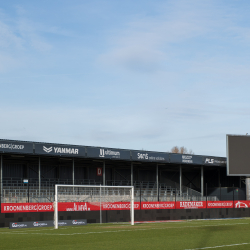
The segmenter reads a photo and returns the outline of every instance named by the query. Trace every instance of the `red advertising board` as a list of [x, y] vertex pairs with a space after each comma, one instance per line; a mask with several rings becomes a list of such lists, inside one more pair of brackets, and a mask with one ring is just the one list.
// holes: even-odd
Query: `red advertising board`
[[195, 209], [206, 208], [206, 202], [204, 201], [177, 201], [176, 204], [176, 209]]
[[53, 207], [53, 203], [2, 203], [1, 206], [1, 213], [10, 213], [27, 212], [52, 212], [54, 211]]
[[175, 202], [141, 202], [141, 208], [142, 210], [157, 209], [174, 209], [175, 207]]
[[237, 208], [250, 208], [250, 201], [248, 200], [236, 200], [238, 201], [234, 201], [234, 207]]
[[[100, 209], [100, 203], [98, 202], [65, 202], [63, 203], [58, 203], [58, 211], [99, 211]], [[130, 202], [102, 202], [101, 205], [101, 209], [105, 211], [108, 210], [129, 210], [130, 208]], [[135, 210], [140, 209], [140, 204], [139, 202], [135, 202], [134, 204], [134, 208]]]
[[[218, 208], [250, 208], [250, 201], [242, 200], [238, 200], [234, 201], [206, 201], [188, 201], [166, 202], [134, 202], [134, 208], [135, 210], [168, 209], [202, 209], [209, 208], [207, 209]], [[1, 203], [1, 213], [9, 213], [32, 212], [54, 212], [53, 203]], [[100, 211], [100, 202], [58, 202], [58, 211]], [[130, 202], [101, 202], [101, 209], [105, 211], [108, 210], [130, 210]]]
[[233, 201], [207, 201], [207, 208], [233, 208]]

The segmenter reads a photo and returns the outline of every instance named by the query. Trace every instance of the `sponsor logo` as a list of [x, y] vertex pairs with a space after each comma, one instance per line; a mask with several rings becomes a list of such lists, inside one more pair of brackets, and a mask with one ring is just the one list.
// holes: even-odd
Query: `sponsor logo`
[[27, 227], [27, 224], [24, 224], [12, 223], [12, 227], [15, 228], [20, 228]]
[[68, 222], [58, 221], [58, 226], [64, 226], [68, 224], [66, 223]]
[[192, 156], [184, 155], [182, 155], [182, 162], [187, 163], [193, 163]]
[[248, 205], [246, 203], [242, 202], [238, 202], [235, 204], [235, 208], [248, 208]]
[[81, 221], [73, 220], [72, 223], [74, 225], [84, 225], [87, 223], [85, 221]]
[[49, 153], [53, 150], [52, 147], [46, 148], [48, 147], [43, 146], [43, 150], [47, 153]]
[[86, 203], [83, 205], [78, 205], [78, 207], [76, 203], [74, 203], [73, 207], [69, 208], [66, 208], [66, 211], [90, 211], [90, 208], [87, 207], [87, 203]]
[[205, 163], [214, 164], [214, 159], [206, 158]]
[[149, 154], [147, 153], [137, 153], [137, 159], [142, 160], [158, 161], [164, 161], [165, 159], [164, 157], [160, 156], [149, 156]]
[[24, 145], [20, 145], [9, 143], [11, 144], [0, 144], [0, 148], [2, 149], [17, 150], [23, 150], [24, 149]]
[[113, 158], [120, 158], [120, 152], [118, 151], [113, 151], [108, 149], [106, 150], [104, 149], [100, 149], [100, 152], [99, 157], [103, 157], [102, 158], [106, 156], [111, 156]]
[[47, 152], [45, 153], [51, 153], [54, 149], [54, 153], [61, 154], [77, 154], [79, 153], [79, 149], [75, 148], [68, 148], [56, 147], [52, 147], [52, 146], [48, 148], [45, 146], [43, 146], [43, 151]]
[[44, 226], [48, 226], [48, 224], [47, 223], [43, 223], [35, 222], [34, 221], [33, 226], [38, 227]]
[[210, 164], [226, 164], [226, 161], [218, 160], [211, 158], [206, 158], [205, 161], [205, 163]]
[[143, 154], [141, 153], [137, 153], [137, 158], [139, 159], [148, 160], [149, 158], [147, 153]]
[[180, 207], [183, 208], [196, 208], [203, 207], [203, 202], [180, 202]]
[[4, 205], [3, 207], [3, 211], [6, 212], [14, 212], [37, 211], [53, 211], [53, 209], [52, 205], [48, 204], [32, 204], [27, 205], [26, 203], [22, 203], [18, 205], [15, 204], [11, 205]]
[[165, 209], [174, 208], [175, 206], [175, 204], [173, 203], [166, 203], [154, 204], [146, 203], [148, 204], [143, 204], [143, 208], [152, 209]]
[[207, 207], [232, 207], [233, 206], [233, 202], [218, 202], [212, 203], [214, 202], [208, 202], [207, 205]]

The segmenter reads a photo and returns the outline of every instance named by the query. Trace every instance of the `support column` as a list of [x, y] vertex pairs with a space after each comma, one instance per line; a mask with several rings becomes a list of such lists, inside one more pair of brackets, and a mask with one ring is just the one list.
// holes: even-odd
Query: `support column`
[[1, 154], [0, 172], [0, 204], [2, 202], [3, 192], [3, 157]]
[[72, 184], [75, 185], [75, 179], [74, 166], [74, 159], [73, 157], [72, 164]]
[[246, 199], [249, 200], [250, 200], [250, 178], [248, 177], [247, 176], [245, 180], [246, 186]]
[[179, 176], [180, 188], [180, 195], [182, 195], [182, 167], [180, 164], [179, 172]]
[[158, 171], [158, 163], [156, 166], [156, 181], [157, 195], [157, 200], [159, 196], [159, 184]]
[[131, 186], [133, 186], [133, 162], [131, 162]]
[[204, 196], [204, 168], [205, 167], [201, 166], [201, 196]]
[[39, 186], [39, 200], [41, 196], [41, 166], [40, 157], [37, 159], [39, 160], [38, 171]]
[[105, 177], [105, 161], [103, 161], [103, 184], [105, 187], [105, 180], [106, 182]]

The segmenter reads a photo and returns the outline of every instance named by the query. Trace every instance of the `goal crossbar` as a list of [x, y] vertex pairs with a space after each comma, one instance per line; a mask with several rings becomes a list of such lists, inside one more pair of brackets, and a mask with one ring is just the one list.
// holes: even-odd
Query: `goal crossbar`
[[[131, 225], [134, 225], [134, 186], [113, 186], [93, 185], [68, 185], [56, 184], [55, 187], [55, 193], [54, 212], [54, 228], [58, 230], [58, 197], [60, 194], [58, 190], [60, 188], [66, 188], [64, 189], [70, 188], [73, 190], [73, 194], [75, 194], [75, 190], [79, 189], [80, 188], [84, 189], [95, 190], [99, 191], [98, 195], [98, 199], [100, 204], [100, 223], [102, 223], [102, 212], [101, 205], [103, 200], [102, 191], [105, 190], [130, 190], [130, 194], [129, 198], [130, 202], [130, 211], [131, 221]], [[74, 197], [76, 196], [78, 195], [74, 195]], [[108, 198], [108, 196], [105, 197]]]

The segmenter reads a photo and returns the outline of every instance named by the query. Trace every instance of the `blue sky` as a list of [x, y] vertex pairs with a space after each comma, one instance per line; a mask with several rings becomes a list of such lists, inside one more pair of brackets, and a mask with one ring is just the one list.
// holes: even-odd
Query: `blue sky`
[[184, 146], [198, 154], [221, 156], [226, 156], [226, 134], [243, 134], [250, 133], [250, 59], [250, 1], [213, 0], [165, 1], [130, 0], [124, 1], [52, 0], [48, 1], [2, 0], [0, 6], [0, 118], [0, 138], [50, 142], [159, 151], [170, 151], [173, 146]]

